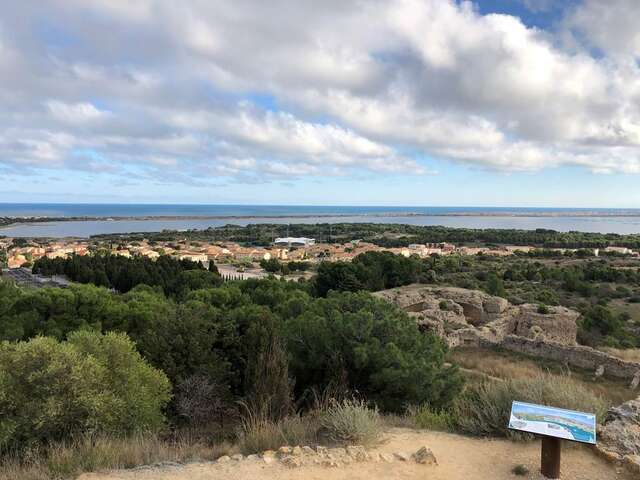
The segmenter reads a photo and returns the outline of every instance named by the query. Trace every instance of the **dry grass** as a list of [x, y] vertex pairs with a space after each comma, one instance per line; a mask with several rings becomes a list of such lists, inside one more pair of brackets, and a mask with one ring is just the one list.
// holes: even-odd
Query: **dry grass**
[[598, 349], [620, 359], [631, 362], [636, 362], [640, 363], [640, 349], [619, 349], [608, 347], [603, 347]]
[[545, 371], [541, 366], [532, 360], [521, 358], [515, 359], [505, 355], [487, 350], [463, 349], [456, 349], [450, 353], [450, 360], [464, 368], [479, 371], [490, 376], [504, 379], [515, 378], [525, 378], [540, 374]]
[[318, 424], [315, 418], [308, 416], [291, 415], [279, 421], [274, 421], [258, 417], [249, 416], [244, 420], [238, 436], [240, 448], [244, 454], [258, 453], [267, 450], [274, 450], [284, 445], [308, 445], [316, 443]]
[[225, 442], [212, 446], [187, 438], [178, 438], [174, 440], [165, 440], [154, 434], [144, 435], [140, 434], [129, 438], [92, 437], [87, 436], [72, 442], [53, 445], [45, 449], [29, 451], [20, 455], [7, 455], [0, 460], [0, 478], [10, 480], [16, 479], [37, 480], [45, 480], [73, 478], [81, 473], [110, 469], [129, 468], [166, 461], [181, 462], [212, 460], [220, 456], [234, 451], [233, 447]]
[[469, 387], [455, 402], [453, 410], [453, 421], [457, 430], [464, 433], [482, 436], [505, 436], [518, 439], [531, 436], [506, 429], [512, 402], [516, 400], [526, 402], [595, 413], [598, 421], [602, 420], [610, 404], [606, 399], [586, 389], [583, 384], [568, 376], [560, 379], [557, 375], [539, 374], [533, 377], [524, 379], [512, 379], [501, 381], [489, 381]]
[[330, 441], [337, 444], [346, 444], [370, 446], [378, 442], [382, 433], [383, 422], [377, 409], [368, 407], [365, 401], [356, 399], [346, 399], [340, 402], [335, 402], [324, 411], [319, 418], [322, 429], [322, 434]]
[[594, 378], [593, 372], [570, 370], [556, 363], [540, 361], [510, 352], [481, 349], [455, 349], [449, 353], [449, 360], [461, 366], [470, 384], [481, 383], [488, 376], [506, 380], [532, 378], [543, 374], [549, 375], [558, 382], [562, 382], [564, 378], [569, 377], [590, 392], [606, 399], [612, 404], [619, 404], [634, 398], [638, 395], [628, 388], [627, 382], [602, 378]]

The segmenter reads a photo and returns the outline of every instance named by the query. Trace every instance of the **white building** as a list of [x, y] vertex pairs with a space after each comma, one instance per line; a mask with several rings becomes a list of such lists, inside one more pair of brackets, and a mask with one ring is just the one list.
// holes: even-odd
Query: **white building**
[[301, 237], [285, 237], [281, 238], [275, 238], [274, 245], [282, 246], [286, 245], [287, 246], [309, 246], [315, 244], [315, 239], [311, 238]]

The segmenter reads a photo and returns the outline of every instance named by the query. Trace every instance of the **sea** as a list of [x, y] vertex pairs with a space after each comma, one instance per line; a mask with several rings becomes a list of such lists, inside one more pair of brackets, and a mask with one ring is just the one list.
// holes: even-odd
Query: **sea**
[[77, 217], [89, 217], [89, 220], [49, 221], [33, 223], [16, 223], [0, 229], [0, 235], [10, 237], [86, 237], [103, 234], [201, 229], [229, 224], [242, 225], [261, 223], [285, 224], [290, 223], [331, 223], [354, 222], [389, 223], [420, 225], [435, 225], [464, 228], [533, 229], [550, 229], [563, 232], [572, 231], [627, 234], [640, 233], [640, 209], [538, 208], [522, 207], [369, 206], [216, 205], [194, 204], [112, 204], [0, 203], [0, 217], [49, 217], [54, 218]]

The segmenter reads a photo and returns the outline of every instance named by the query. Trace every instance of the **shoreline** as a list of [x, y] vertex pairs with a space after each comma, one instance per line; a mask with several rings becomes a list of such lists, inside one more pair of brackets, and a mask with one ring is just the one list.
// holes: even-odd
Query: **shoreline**
[[121, 216], [90, 216], [58, 217], [36, 216], [32, 217], [14, 216], [0, 217], [0, 219], [10, 220], [10, 222], [1, 225], [0, 230], [7, 227], [37, 223], [101, 221], [107, 222], [128, 221], [164, 221], [187, 220], [256, 220], [263, 219], [267, 220], [278, 219], [343, 218], [387, 218], [458, 217], [497, 218], [636, 218], [640, 219], [640, 212], [580, 212], [570, 211], [548, 212], [448, 212], [444, 213], [434, 212], [392, 212], [370, 213], [336, 213], [302, 214], [256, 215], [143, 215]]

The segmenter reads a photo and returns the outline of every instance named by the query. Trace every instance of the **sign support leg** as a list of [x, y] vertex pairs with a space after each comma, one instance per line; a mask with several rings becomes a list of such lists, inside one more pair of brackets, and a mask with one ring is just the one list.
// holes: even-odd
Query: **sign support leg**
[[558, 438], [543, 436], [541, 444], [541, 472], [544, 477], [551, 479], [556, 479], [560, 478], [561, 452], [561, 440]]

